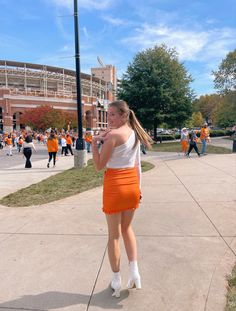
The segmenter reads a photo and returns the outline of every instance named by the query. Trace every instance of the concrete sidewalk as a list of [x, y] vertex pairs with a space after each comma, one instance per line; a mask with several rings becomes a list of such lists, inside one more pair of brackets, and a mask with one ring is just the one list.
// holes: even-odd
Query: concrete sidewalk
[[[143, 200], [134, 220], [134, 226], [137, 236], [139, 255], [139, 263], [143, 288], [139, 291], [125, 289], [128, 266], [123, 245], [122, 250], [121, 272], [123, 279], [123, 288], [120, 299], [112, 297], [109, 285], [111, 274], [106, 252], [107, 234], [106, 223], [101, 208], [102, 191], [101, 187], [46, 205], [23, 208], [11, 208], [0, 206], [0, 273], [1, 277], [0, 290], [0, 310], [43, 310], [96, 311], [104, 309], [109, 310], [142, 311], [146, 310], [165, 311], [223, 311], [225, 303], [226, 281], [225, 277], [231, 270], [236, 258], [236, 154], [222, 155], [210, 155], [198, 158], [194, 155], [189, 159], [181, 158], [177, 155], [168, 156], [168, 160], [158, 153], [151, 153], [143, 158], [156, 164], [154, 169], [143, 174]], [[72, 158], [60, 158], [56, 169], [46, 169], [43, 161], [35, 162], [33, 170], [26, 170], [18, 167], [10, 169], [1, 169], [0, 196], [39, 180], [66, 168], [73, 167]]]
[[74, 166], [74, 156], [63, 157], [59, 156], [55, 168], [52, 167], [52, 160], [51, 163], [51, 167], [47, 169], [47, 164], [48, 160], [46, 156], [44, 160], [39, 161], [32, 159], [32, 168], [28, 169], [24, 169], [25, 161], [22, 161], [22, 164], [10, 167], [4, 167], [4, 163], [0, 169], [0, 174], [1, 178], [0, 183], [0, 198], [8, 194], [28, 186], [34, 183], [37, 183], [44, 179], [70, 168]]

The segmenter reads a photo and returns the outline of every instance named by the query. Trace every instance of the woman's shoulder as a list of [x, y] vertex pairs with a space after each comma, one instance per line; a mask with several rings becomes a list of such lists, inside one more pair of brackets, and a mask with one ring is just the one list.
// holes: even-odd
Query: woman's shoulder
[[108, 134], [110, 139], [111, 138], [118, 139], [122, 138], [127, 139], [133, 132], [133, 130], [131, 129], [123, 129], [117, 128], [119, 129], [112, 129]]
[[109, 139], [113, 140], [113, 141], [115, 144], [115, 146], [118, 146], [123, 144], [126, 143], [134, 132], [131, 128], [127, 129], [123, 129], [119, 128], [117, 129], [112, 129], [109, 133]]

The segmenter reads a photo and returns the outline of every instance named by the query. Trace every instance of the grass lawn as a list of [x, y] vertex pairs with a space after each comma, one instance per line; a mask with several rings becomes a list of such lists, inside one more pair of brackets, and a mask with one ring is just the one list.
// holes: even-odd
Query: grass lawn
[[225, 311], [235, 311], [236, 309], [236, 266], [235, 266], [231, 274], [228, 278], [228, 286], [227, 301], [225, 309]]
[[[51, 202], [71, 196], [85, 191], [95, 187], [101, 186], [103, 181], [103, 171], [96, 172], [93, 165], [92, 160], [88, 160], [88, 166], [82, 169], [77, 169], [73, 168], [62, 172], [46, 179], [38, 183], [22, 189], [16, 192], [6, 196], [0, 200], [0, 204], [5, 206], [18, 207], [26, 206], [39, 205]], [[148, 162], [142, 161], [142, 171], [144, 172], [153, 168], [155, 166]]]
[[[153, 144], [153, 151], [168, 152], [181, 152], [181, 147], [180, 142], [166, 142], [168, 143], [163, 143]], [[233, 152], [229, 149], [221, 147], [210, 145], [212, 144], [208, 144], [207, 147], [207, 153], [212, 154], [228, 154]], [[198, 144], [198, 148], [200, 152], [201, 150], [201, 144]], [[195, 152], [194, 150], [191, 152]]]

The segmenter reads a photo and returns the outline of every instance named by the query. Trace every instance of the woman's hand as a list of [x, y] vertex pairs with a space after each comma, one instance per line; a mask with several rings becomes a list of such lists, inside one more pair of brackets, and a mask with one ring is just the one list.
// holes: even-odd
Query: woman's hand
[[108, 138], [107, 134], [112, 130], [108, 129], [110, 130], [100, 131], [101, 132], [97, 135], [94, 135], [92, 139], [92, 143], [102, 142], [100, 143], [102, 143], [108, 139]]

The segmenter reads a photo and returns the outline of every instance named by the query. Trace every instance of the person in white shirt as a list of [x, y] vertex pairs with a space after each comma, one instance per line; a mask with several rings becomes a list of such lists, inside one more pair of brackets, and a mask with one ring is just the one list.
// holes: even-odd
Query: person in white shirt
[[[152, 140], [141, 126], [132, 110], [130, 109], [125, 101], [116, 101], [109, 104], [108, 109], [108, 118], [109, 130], [103, 132], [97, 136], [93, 136], [92, 143], [93, 159], [95, 167], [98, 171], [106, 167], [104, 176], [103, 197], [103, 212], [105, 213], [108, 226], [108, 255], [113, 275], [111, 283], [111, 287], [114, 291], [113, 296], [120, 297], [121, 284], [120, 265], [120, 245], [119, 245], [121, 234], [123, 238], [129, 263], [129, 267], [130, 273], [127, 288], [134, 288], [141, 289], [141, 280], [137, 263], [137, 253], [136, 238], [131, 226], [131, 224], [136, 208], [138, 208], [141, 196], [141, 174], [140, 151], [140, 142], [150, 149]], [[98, 148], [99, 143], [103, 143], [100, 152]]]
[[33, 148], [36, 153], [36, 149], [31, 136], [29, 135], [28, 135], [25, 137], [25, 141], [23, 143], [23, 153], [26, 159], [25, 166], [25, 168], [30, 168], [32, 167], [31, 160], [32, 150]]
[[67, 149], [67, 145], [66, 140], [64, 134], [61, 138], [61, 147], [62, 145], [61, 155], [65, 154], [63, 155], [67, 156], [68, 152]]

